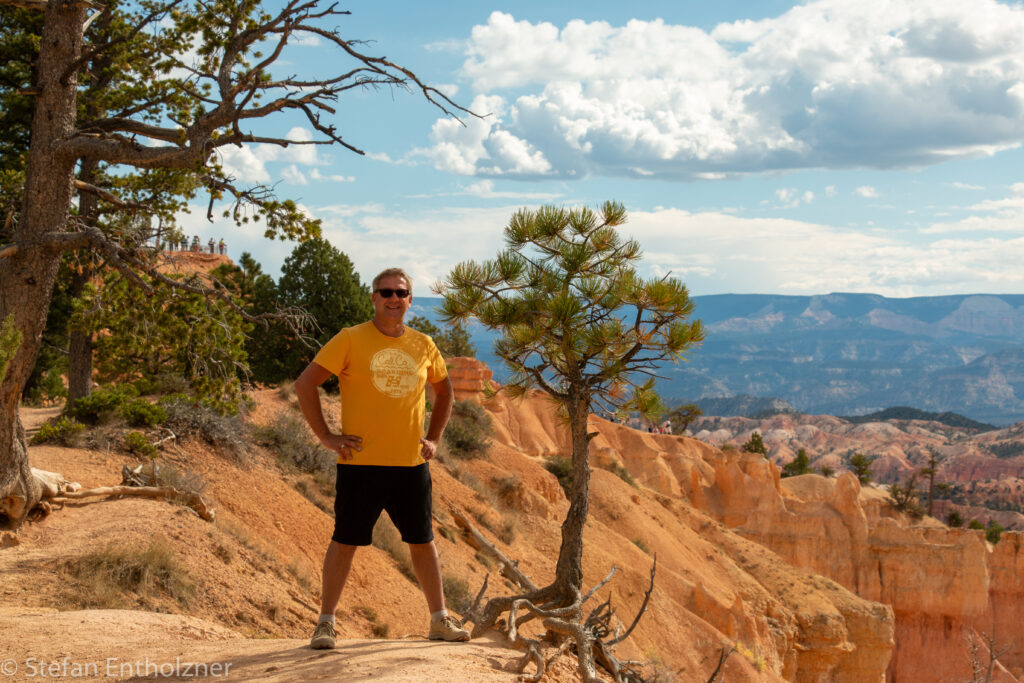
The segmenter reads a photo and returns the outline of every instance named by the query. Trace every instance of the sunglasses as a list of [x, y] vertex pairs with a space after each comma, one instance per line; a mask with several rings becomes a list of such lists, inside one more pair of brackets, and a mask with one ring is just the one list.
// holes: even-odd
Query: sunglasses
[[390, 298], [394, 295], [401, 299], [407, 298], [411, 295], [411, 291], [407, 289], [380, 288], [375, 291], [384, 299]]

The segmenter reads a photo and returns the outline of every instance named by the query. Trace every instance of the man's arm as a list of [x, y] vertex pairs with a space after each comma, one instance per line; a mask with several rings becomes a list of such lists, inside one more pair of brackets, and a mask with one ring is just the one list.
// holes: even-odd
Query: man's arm
[[442, 434], [451, 414], [454, 401], [454, 392], [450, 378], [446, 376], [443, 380], [430, 384], [436, 394], [426, 438], [421, 439], [421, 456], [426, 460], [432, 459], [435, 455]]
[[361, 450], [361, 437], [350, 435], [340, 435], [330, 432], [323, 415], [318, 387], [332, 375], [330, 371], [312, 361], [294, 383], [294, 388], [302, 413], [318, 439], [325, 447], [338, 453], [343, 460], [349, 460], [353, 457], [351, 449]]

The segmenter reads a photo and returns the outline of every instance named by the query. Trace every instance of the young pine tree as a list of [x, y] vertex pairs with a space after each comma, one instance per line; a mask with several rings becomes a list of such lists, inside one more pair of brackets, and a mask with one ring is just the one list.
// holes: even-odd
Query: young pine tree
[[[553, 582], [523, 595], [492, 598], [476, 621], [474, 633], [481, 634], [520, 598], [544, 610], [567, 608], [562, 619], [579, 625], [581, 617], [583, 530], [588, 513], [590, 469], [587, 418], [597, 405], [605, 409], [661, 404], [653, 398], [653, 375], [663, 361], [677, 361], [705, 336], [700, 320], [691, 320], [694, 305], [683, 283], [671, 277], [644, 279], [634, 269], [642, 255], [637, 241], [622, 238], [615, 228], [627, 220], [623, 205], [608, 201], [598, 211], [547, 206], [535, 210], [523, 209], [515, 213], [504, 230], [505, 246], [491, 261], [460, 263], [436, 289], [444, 298], [442, 313], [448, 322], [464, 322], [473, 316], [488, 328], [502, 333], [494, 348], [511, 373], [504, 390], [515, 396], [537, 388], [557, 401], [567, 413], [572, 445], [572, 491], [569, 510], [562, 526], [562, 539]], [[588, 635], [577, 639], [581, 670], [586, 680], [593, 676]], [[517, 620], [529, 614], [520, 610]]]

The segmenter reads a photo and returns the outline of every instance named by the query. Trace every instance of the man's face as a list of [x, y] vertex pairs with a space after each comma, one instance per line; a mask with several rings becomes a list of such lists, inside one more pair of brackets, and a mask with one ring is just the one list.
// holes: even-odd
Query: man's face
[[375, 319], [382, 321], [401, 322], [410, 307], [412, 299], [411, 291], [408, 297], [400, 298], [395, 294], [386, 298], [381, 294], [379, 290], [411, 290], [403, 276], [386, 276], [378, 282], [377, 289], [371, 297], [375, 310]]

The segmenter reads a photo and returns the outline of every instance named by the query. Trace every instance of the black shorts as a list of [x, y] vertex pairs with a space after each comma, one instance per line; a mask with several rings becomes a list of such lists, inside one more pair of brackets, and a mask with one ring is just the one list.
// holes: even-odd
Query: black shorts
[[371, 544], [373, 528], [382, 510], [386, 510], [405, 543], [420, 544], [433, 541], [432, 518], [432, 487], [428, 463], [412, 467], [337, 464], [335, 511], [335, 527], [332, 540], [346, 545], [363, 546]]

